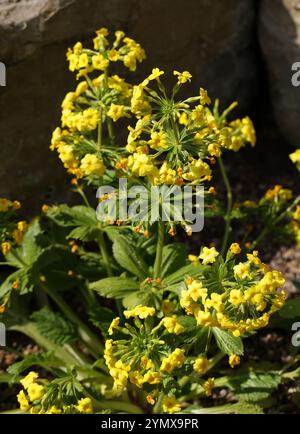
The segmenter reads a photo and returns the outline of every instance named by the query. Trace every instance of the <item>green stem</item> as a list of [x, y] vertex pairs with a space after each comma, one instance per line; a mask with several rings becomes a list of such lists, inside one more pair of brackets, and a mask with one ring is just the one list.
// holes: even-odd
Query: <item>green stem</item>
[[163, 392], [160, 392], [159, 396], [158, 397], [157, 401], [153, 409], [153, 413], [156, 414], [160, 413], [161, 411], [163, 396], [164, 396]]
[[108, 276], [110, 277], [113, 276], [113, 273], [111, 268], [110, 259], [107, 249], [105, 241], [103, 234], [103, 232], [100, 232], [100, 234], [98, 238], [98, 242], [100, 250], [104, 263], [105, 268]]
[[231, 187], [226, 171], [221, 157], [218, 157], [218, 162], [223, 180], [224, 182], [227, 194], [227, 206], [225, 218], [225, 229], [221, 250], [223, 256], [226, 252], [228, 244], [229, 237], [232, 230], [231, 225], [231, 220], [230, 216], [232, 209], [233, 200]]
[[108, 133], [111, 143], [112, 146], [114, 143], [114, 133], [112, 121], [110, 118], [107, 118], [107, 123]]
[[76, 190], [79, 193], [83, 200], [86, 206], [91, 208], [90, 204], [82, 188], [78, 186]]
[[[108, 252], [103, 234], [103, 232], [100, 232], [100, 234], [98, 238], [98, 242], [101, 254], [103, 260], [107, 275], [110, 277], [113, 276], [113, 273], [110, 262], [110, 257]], [[115, 300], [116, 305], [118, 313], [121, 318], [123, 317], [123, 313], [122, 302], [119, 300]]]
[[99, 357], [99, 353], [103, 351], [103, 345], [99, 342], [97, 338], [81, 319], [66, 303], [63, 299], [57, 292], [53, 291], [45, 285], [41, 283], [41, 287], [58, 306], [68, 319], [74, 323], [78, 326], [81, 337], [84, 342], [88, 347], [92, 355], [97, 358]]
[[99, 122], [98, 129], [97, 144], [98, 152], [101, 152], [102, 142], [102, 108], [100, 105], [99, 110], [100, 119]]
[[274, 227], [274, 226], [282, 220], [297, 206], [300, 201], [300, 196], [298, 196], [288, 208], [284, 211], [274, 220], [270, 226], [266, 226], [262, 231], [255, 241], [250, 246], [249, 250], [253, 250], [268, 234]]
[[154, 279], [158, 279], [156, 278], [160, 277], [162, 260], [162, 255], [164, 244], [164, 223], [161, 219], [158, 222], [158, 234], [156, 250], [156, 255], [155, 259], [153, 275]]

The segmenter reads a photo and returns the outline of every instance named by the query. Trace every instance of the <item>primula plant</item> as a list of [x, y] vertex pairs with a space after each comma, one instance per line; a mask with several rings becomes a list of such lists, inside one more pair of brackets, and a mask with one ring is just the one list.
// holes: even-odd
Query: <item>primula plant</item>
[[[205, 88], [200, 88], [197, 95], [181, 99], [179, 91], [193, 79], [188, 71], [173, 71], [173, 89], [164, 84], [164, 72], [157, 67], [140, 83], [133, 83], [118, 75], [123, 68], [134, 71], [145, 58], [145, 52], [139, 44], [118, 30], [112, 38], [107, 29], [103, 28], [96, 32], [92, 47], [86, 48], [79, 42], [66, 53], [70, 71], [75, 72], [79, 85], [63, 99], [61, 124], [53, 133], [50, 149], [58, 154], [58, 158], [70, 175], [72, 188], [82, 203], [74, 206], [63, 204], [43, 205], [41, 215], [28, 223], [18, 217], [20, 202], [0, 199], [0, 208], [2, 255], [2, 283], [0, 289], [0, 318], [7, 330], [24, 334], [38, 345], [39, 351], [19, 358], [0, 379], [18, 387], [17, 398], [21, 413], [90, 413], [109, 412], [148, 413], [263, 412], [264, 402], [279, 385], [298, 376], [297, 357], [285, 367], [243, 364], [244, 344], [263, 328], [268, 326], [272, 316], [285, 305], [284, 276], [261, 261], [257, 248], [271, 235], [300, 244], [300, 198], [281, 186], [271, 187], [259, 201], [235, 202], [222, 157], [256, 142], [254, 126], [249, 118], [232, 119], [235, 102], [226, 111], [220, 111], [218, 99], [213, 104]], [[116, 189], [110, 194], [96, 195], [96, 189], [105, 186], [118, 187], [121, 178], [129, 184], [149, 192], [154, 188], [189, 188], [190, 196], [195, 197], [200, 186], [204, 200], [205, 232], [217, 221], [223, 221], [224, 235], [216, 245], [199, 245], [196, 251], [187, 251], [188, 243], [178, 242], [193, 234], [193, 221], [178, 214], [174, 204], [170, 207], [171, 220], [163, 220], [160, 211], [154, 219], [150, 219], [151, 209], [139, 219], [122, 215], [120, 208], [115, 209], [115, 215], [99, 220], [96, 206], [109, 207], [113, 198], [122, 196]], [[231, 404], [217, 405], [218, 392], [221, 388], [231, 392], [233, 397]], [[225, 200], [218, 196], [214, 172], [220, 173], [227, 195]], [[289, 157], [300, 168], [299, 150]], [[164, 201], [158, 197], [158, 209], [162, 212]], [[128, 198], [129, 204], [134, 205], [134, 198]]]

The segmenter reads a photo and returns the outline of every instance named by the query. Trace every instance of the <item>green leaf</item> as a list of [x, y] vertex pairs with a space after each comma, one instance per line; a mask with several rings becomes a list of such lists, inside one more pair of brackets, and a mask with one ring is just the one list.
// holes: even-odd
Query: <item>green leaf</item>
[[81, 226], [96, 227], [98, 223], [96, 216], [96, 211], [89, 207], [80, 205], [78, 206], [70, 207], [66, 205], [62, 205], [56, 206], [50, 208], [47, 214], [47, 216], [51, 219], [57, 224], [64, 227]]
[[191, 406], [187, 407], [184, 411], [180, 412], [180, 414], [264, 414], [263, 410], [260, 406], [244, 402], [237, 403], [233, 403], [227, 404], [220, 406], [216, 406], [207, 408], [195, 406]]
[[162, 257], [161, 274], [161, 279], [173, 273], [177, 270], [183, 267], [186, 263], [186, 249], [184, 244], [180, 243], [175, 243], [164, 246], [163, 251]]
[[265, 399], [269, 397], [272, 392], [277, 389], [278, 386], [281, 382], [281, 377], [280, 373], [275, 372], [263, 373], [259, 373], [251, 371], [251, 372], [237, 376], [229, 378], [229, 382], [233, 389], [235, 395], [238, 400], [242, 401], [253, 402], [257, 402]]
[[152, 306], [154, 301], [151, 292], [142, 290], [143, 291], [137, 291], [125, 296], [123, 299], [123, 306], [127, 309], [132, 309], [138, 305], [143, 304], [141, 305]]
[[287, 301], [283, 307], [278, 311], [279, 316], [286, 319], [290, 319], [299, 318], [300, 316], [300, 299], [299, 297]]
[[35, 222], [29, 225], [28, 229], [25, 234], [22, 241], [21, 247], [17, 250], [21, 259], [24, 264], [28, 265], [32, 265], [40, 254], [42, 250], [42, 244], [44, 239], [43, 232], [41, 228], [38, 219]]
[[105, 307], [98, 305], [94, 305], [89, 311], [89, 318], [93, 325], [99, 328], [101, 331], [104, 337], [107, 337], [108, 333], [108, 329], [112, 320], [116, 317], [115, 313], [111, 310]]
[[[28, 293], [32, 291], [34, 286], [27, 269], [20, 269], [10, 274], [0, 287], [0, 299], [9, 294], [13, 291], [18, 292], [20, 294], [24, 294]], [[14, 290], [12, 289], [12, 285], [16, 280], [19, 284], [18, 289]]]
[[45, 307], [39, 311], [35, 312], [31, 315], [32, 320], [36, 323], [37, 328], [41, 335], [45, 337], [55, 344], [61, 345], [75, 341], [78, 337], [76, 328], [73, 323], [67, 321], [60, 313], [55, 313], [46, 307]]
[[147, 277], [148, 273], [148, 269], [146, 264], [137, 250], [135, 246], [124, 236], [121, 235], [117, 238], [116, 238], [113, 244], [113, 253], [116, 260], [122, 267], [136, 276], [143, 280]]
[[139, 286], [137, 282], [131, 279], [122, 277], [110, 277], [103, 279], [90, 283], [89, 287], [97, 292], [102, 296], [109, 298], [122, 298], [132, 292], [139, 290]]
[[231, 354], [242, 355], [244, 351], [243, 346], [242, 338], [233, 336], [232, 333], [226, 331], [213, 326], [212, 330], [218, 346], [221, 351], [229, 355]]
[[19, 376], [23, 372], [29, 368], [36, 366], [42, 367], [47, 369], [48, 367], [52, 368], [61, 366], [61, 361], [54, 356], [56, 355], [52, 351], [44, 352], [35, 354], [31, 354], [27, 356], [22, 360], [13, 364], [13, 365], [9, 366], [7, 370], [9, 374], [15, 376]]
[[173, 285], [179, 283], [183, 281], [185, 277], [192, 277], [196, 278], [202, 276], [203, 270], [203, 266], [199, 265], [190, 264], [181, 268], [172, 274], [163, 279], [163, 284], [168, 285]]
[[100, 232], [100, 229], [98, 228], [86, 226], [79, 226], [75, 228], [68, 234], [68, 238], [83, 241], [92, 241], [96, 240], [99, 236]]

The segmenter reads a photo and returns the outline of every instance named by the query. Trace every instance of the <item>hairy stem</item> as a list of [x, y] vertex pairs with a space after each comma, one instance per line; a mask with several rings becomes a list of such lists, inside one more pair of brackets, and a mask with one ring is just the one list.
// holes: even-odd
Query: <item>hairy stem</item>
[[231, 225], [231, 220], [230, 216], [232, 209], [233, 202], [232, 191], [231, 187], [226, 171], [221, 157], [219, 157], [218, 160], [219, 165], [222, 177], [223, 180], [225, 185], [227, 196], [227, 206], [225, 218], [225, 228], [224, 235], [222, 243], [221, 252], [223, 256], [227, 250], [229, 238], [232, 230]]

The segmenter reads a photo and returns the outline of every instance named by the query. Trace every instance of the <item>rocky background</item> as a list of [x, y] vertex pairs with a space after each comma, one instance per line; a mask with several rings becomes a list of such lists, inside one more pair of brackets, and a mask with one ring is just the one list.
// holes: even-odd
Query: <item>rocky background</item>
[[196, 92], [200, 85], [207, 88], [212, 97], [219, 96], [224, 105], [238, 99], [240, 114], [249, 114], [254, 118], [259, 131], [259, 155], [272, 150], [270, 158], [284, 147], [286, 153], [300, 144], [300, 89], [291, 85], [291, 65], [300, 59], [300, 0], [86, 0], [0, 0], [0, 60], [7, 65], [7, 86], [0, 89], [0, 195], [13, 199], [26, 200], [29, 207], [39, 206], [44, 202], [59, 201], [66, 198], [68, 180], [56, 158], [48, 149], [51, 133], [59, 121], [60, 103], [64, 95], [74, 84], [65, 59], [65, 51], [78, 40], [88, 40], [95, 30], [103, 26], [113, 30], [122, 29], [138, 40], [146, 50], [148, 57], [134, 78], [138, 79], [149, 72], [154, 65], [167, 71], [187, 69], [193, 74], [193, 85]]

